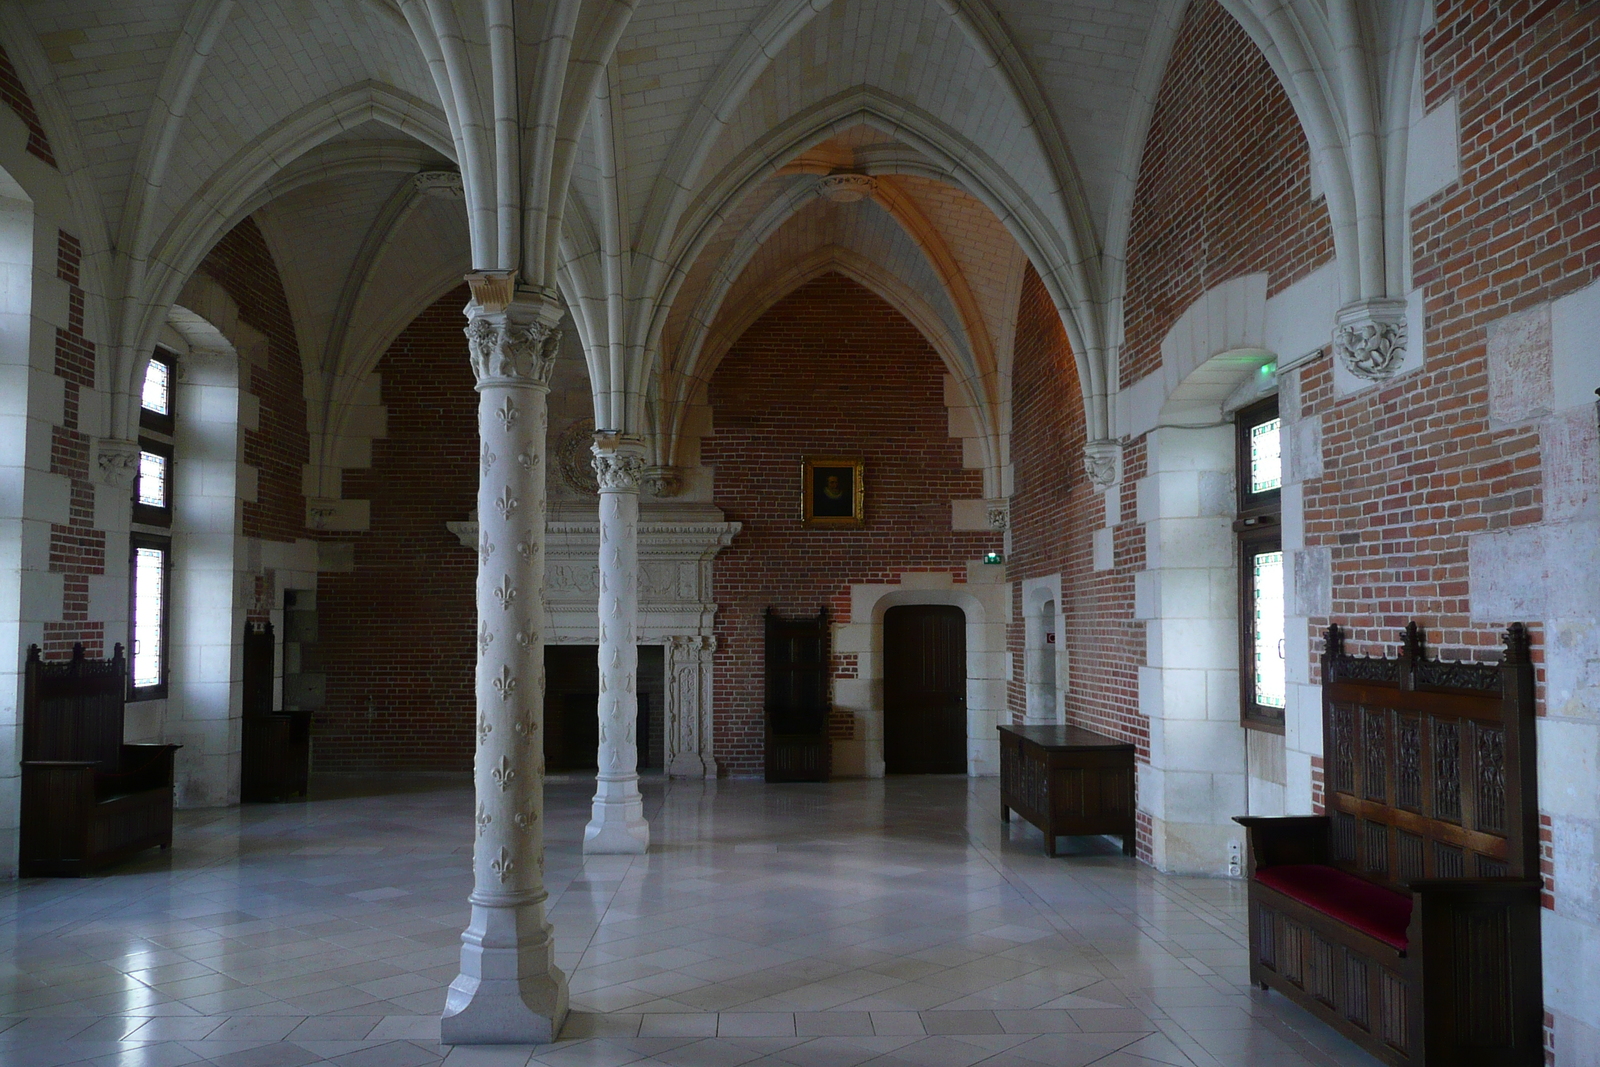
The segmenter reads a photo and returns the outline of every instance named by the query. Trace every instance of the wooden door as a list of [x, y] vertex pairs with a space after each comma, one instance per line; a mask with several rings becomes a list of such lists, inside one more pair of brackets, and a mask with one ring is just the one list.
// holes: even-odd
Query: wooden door
[[831, 743], [826, 730], [830, 707], [829, 682], [828, 622], [826, 608], [811, 618], [783, 618], [768, 608], [764, 616], [765, 678], [765, 777], [768, 782], [827, 781], [831, 766]]
[[966, 703], [965, 618], [960, 608], [945, 606], [908, 606], [888, 609], [884, 617], [885, 675], [884, 716], [884, 754], [887, 773], [966, 773]]

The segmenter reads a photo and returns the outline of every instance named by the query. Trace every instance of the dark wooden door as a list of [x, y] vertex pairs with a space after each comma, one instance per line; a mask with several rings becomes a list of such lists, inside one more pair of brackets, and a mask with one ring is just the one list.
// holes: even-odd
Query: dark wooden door
[[884, 753], [887, 773], [966, 773], [966, 703], [965, 618], [960, 608], [946, 606], [907, 606], [888, 609], [884, 619], [885, 636]]
[[769, 608], [764, 617], [765, 647], [765, 777], [768, 782], [826, 781], [831, 769], [831, 745], [826, 728], [830, 707], [828, 668], [828, 622], [826, 608], [811, 618], [783, 618]]

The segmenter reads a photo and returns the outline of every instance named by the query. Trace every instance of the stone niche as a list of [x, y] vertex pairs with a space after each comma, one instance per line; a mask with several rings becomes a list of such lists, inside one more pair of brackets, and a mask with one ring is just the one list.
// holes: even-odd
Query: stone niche
[[[652, 515], [648, 507], [639, 524], [639, 644], [664, 647], [664, 771], [672, 777], [715, 778], [718, 770], [712, 752], [712, 661], [716, 646], [714, 624], [717, 606], [711, 599], [713, 558], [742, 529], [739, 523], [722, 521], [721, 511], [711, 508], [674, 508]], [[547, 523], [545, 600], [547, 613], [546, 644], [598, 644], [599, 519], [567, 512]], [[466, 547], [477, 547], [477, 523], [449, 523]]]

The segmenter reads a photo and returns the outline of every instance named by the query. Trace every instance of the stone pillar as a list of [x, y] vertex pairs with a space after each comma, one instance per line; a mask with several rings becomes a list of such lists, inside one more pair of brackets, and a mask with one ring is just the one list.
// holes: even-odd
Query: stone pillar
[[712, 636], [670, 636], [666, 642], [666, 728], [664, 732], [667, 751], [664, 765], [668, 774], [675, 778], [716, 779], [718, 771], [711, 749], [712, 659], [717, 640]]
[[638, 518], [640, 478], [645, 468], [643, 444], [605, 432], [596, 434], [593, 465], [598, 479], [600, 524], [598, 632], [599, 638], [599, 738], [597, 788], [583, 846], [585, 854], [642, 854], [648, 850], [649, 827], [643, 816], [637, 769], [637, 740]]
[[477, 745], [475, 757], [476, 835], [470, 922], [462, 937], [461, 972], [449, 988], [440, 1037], [446, 1044], [531, 1044], [552, 1042], [558, 1035], [568, 1010], [567, 980], [554, 965], [552, 935], [544, 911], [542, 806], [543, 794], [543, 557], [545, 530], [545, 455], [548, 383], [560, 336], [561, 309], [547, 298], [513, 290], [513, 276], [501, 273], [468, 275], [474, 293], [466, 331], [479, 395], [480, 443], [477, 706]]

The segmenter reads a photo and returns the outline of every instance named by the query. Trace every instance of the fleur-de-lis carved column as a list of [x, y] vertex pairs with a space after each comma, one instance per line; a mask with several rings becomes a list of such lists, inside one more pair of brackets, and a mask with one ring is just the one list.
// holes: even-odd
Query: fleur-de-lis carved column
[[640, 442], [602, 431], [596, 434], [593, 463], [600, 491], [599, 597], [598, 612], [599, 654], [599, 739], [597, 785], [590, 822], [585, 830], [584, 851], [590, 854], [642, 854], [649, 848], [649, 827], [643, 816], [637, 769], [637, 719], [638, 519], [640, 479], [645, 470], [644, 449]]
[[546, 297], [514, 290], [514, 274], [505, 272], [468, 275], [473, 295], [466, 332], [479, 395], [480, 464], [477, 670], [476, 674], [477, 744], [475, 757], [476, 833], [470, 922], [462, 937], [461, 972], [449, 989], [440, 1035], [449, 1044], [548, 1043], [557, 1037], [568, 1010], [568, 983], [553, 961], [553, 941], [544, 910], [542, 804], [543, 775], [543, 560], [545, 529], [545, 456], [548, 384], [559, 340], [560, 306]]

